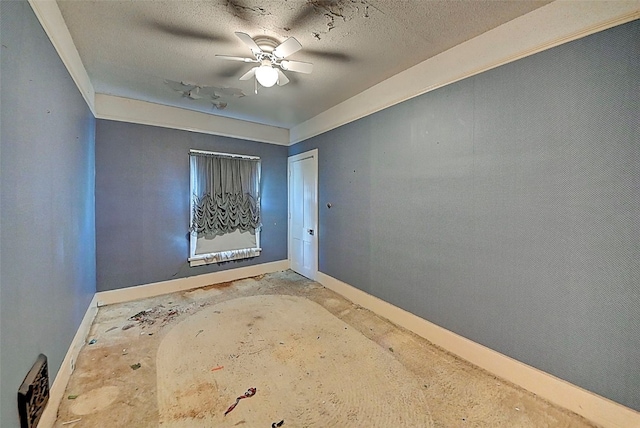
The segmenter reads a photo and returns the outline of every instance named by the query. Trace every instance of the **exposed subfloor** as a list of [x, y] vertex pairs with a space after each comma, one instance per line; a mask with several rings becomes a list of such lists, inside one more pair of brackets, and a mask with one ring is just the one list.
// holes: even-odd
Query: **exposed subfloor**
[[[81, 351], [58, 412], [56, 427], [269, 427], [283, 420], [282, 427], [388, 427], [392, 426], [453, 427], [595, 427], [586, 419], [553, 405], [458, 358], [310, 280], [288, 271], [271, 274], [99, 308], [86, 344]], [[239, 400], [236, 408], [225, 417], [224, 412], [251, 387], [256, 388], [255, 395]]]

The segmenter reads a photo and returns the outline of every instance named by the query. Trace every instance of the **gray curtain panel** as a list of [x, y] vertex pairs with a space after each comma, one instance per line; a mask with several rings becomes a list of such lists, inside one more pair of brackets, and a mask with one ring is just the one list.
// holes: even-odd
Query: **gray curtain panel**
[[259, 186], [260, 164], [259, 160], [241, 158], [210, 154], [190, 153], [191, 173], [191, 184], [193, 203], [193, 208], [191, 230], [210, 238], [238, 230], [242, 232], [249, 231], [253, 233], [260, 225]]

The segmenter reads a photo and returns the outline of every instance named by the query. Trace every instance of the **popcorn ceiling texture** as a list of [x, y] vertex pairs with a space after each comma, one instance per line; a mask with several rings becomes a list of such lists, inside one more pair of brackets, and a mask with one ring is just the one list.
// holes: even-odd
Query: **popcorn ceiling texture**
[[[142, 100], [287, 128], [300, 123], [384, 80], [439, 53], [544, 5], [550, 1], [460, 1], [316, 0], [311, 1], [253, 0], [238, 0], [207, 2], [175, 1], [125, 1], [117, 2], [60, 0], [58, 4], [96, 92]], [[251, 55], [250, 50], [233, 34], [237, 30], [253, 36], [269, 36], [283, 42], [288, 36], [297, 38], [304, 48], [289, 59], [314, 63], [313, 74], [286, 73], [291, 82], [285, 86], [261, 90], [259, 95], [239, 99], [224, 97], [217, 101], [229, 103], [223, 111], [214, 108], [209, 100], [192, 100], [172, 90], [163, 81], [183, 81], [203, 86], [240, 88], [246, 94], [254, 94], [254, 81], [237, 80], [253, 65], [216, 59], [215, 54], [245, 57]]]

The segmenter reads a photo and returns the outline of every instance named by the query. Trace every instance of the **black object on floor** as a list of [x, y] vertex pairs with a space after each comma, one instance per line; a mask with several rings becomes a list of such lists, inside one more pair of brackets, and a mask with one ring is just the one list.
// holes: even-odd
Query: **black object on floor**
[[44, 354], [40, 354], [32, 367], [26, 376], [18, 391], [18, 410], [21, 428], [35, 428], [37, 425], [49, 399], [49, 382], [47, 358]]

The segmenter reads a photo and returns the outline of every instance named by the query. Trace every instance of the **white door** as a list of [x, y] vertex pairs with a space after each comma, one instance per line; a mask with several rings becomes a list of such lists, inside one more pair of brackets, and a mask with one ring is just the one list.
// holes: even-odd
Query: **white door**
[[289, 157], [288, 165], [289, 181], [289, 256], [291, 269], [310, 279], [314, 279], [318, 268], [318, 243], [317, 218], [318, 214], [317, 191], [317, 149], [305, 153]]

